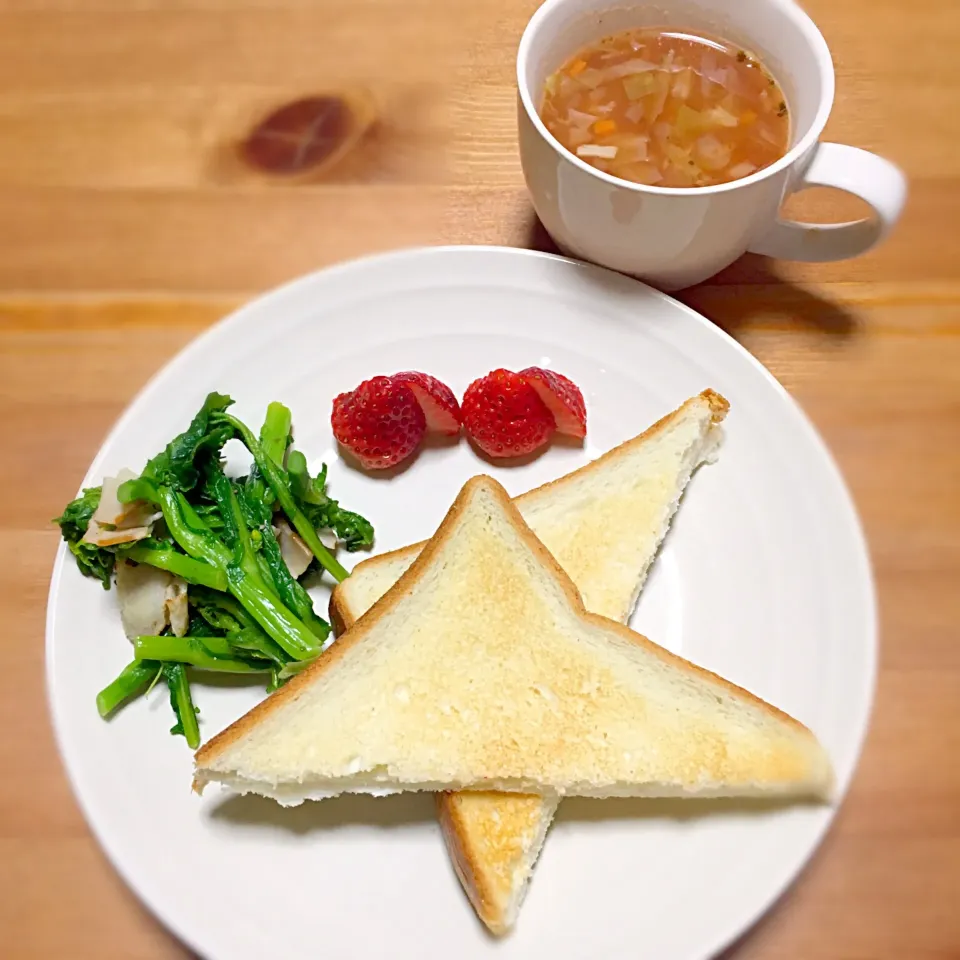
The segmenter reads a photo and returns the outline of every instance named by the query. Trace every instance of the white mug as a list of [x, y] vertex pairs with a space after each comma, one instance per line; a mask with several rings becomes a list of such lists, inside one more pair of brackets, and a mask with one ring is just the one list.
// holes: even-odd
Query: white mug
[[[564, 252], [649, 281], [664, 289], [677, 289], [707, 279], [747, 251], [791, 260], [832, 261], [858, 256], [876, 244], [897, 221], [906, 197], [906, 181], [900, 170], [887, 160], [855, 147], [818, 141], [832, 106], [836, 80], [826, 41], [807, 14], [791, 0], [655, 0], [646, 4], [628, 0], [546, 0], [527, 25], [518, 50], [518, 119], [521, 162], [534, 207], [545, 228]], [[620, 179], [594, 168], [561, 146], [546, 129], [538, 111], [546, 78], [583, 47], [611, 34], [647, 26], [671, 26], [721, 37], [756, 54], [782, 85], [792, 114], [792, 144], [785, 157], [745, 178], [720, 185], [680, 189], [643, 185]], [[874, 217], [836, 225], [816, 225], [778, 219], [784, 196], [809, 186], [834, 186], [863, 198], [873, 209]]]

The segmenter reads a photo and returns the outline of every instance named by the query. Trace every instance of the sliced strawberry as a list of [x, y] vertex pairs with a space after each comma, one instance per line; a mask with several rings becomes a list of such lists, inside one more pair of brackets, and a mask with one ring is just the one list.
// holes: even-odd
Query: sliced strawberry
[[465, 392], [461, 406], [465, 430], [481, 450], [493, 457], [504, 458], [521, 456], [530, 453], [549, 441], [556, 428], [553, 416], [530, 384], [519, 374], [503, 369], [497, 369], [470, 384]]
[[447, 436], [456, 436], [460, 432], [462, 420], [460, 407], [454, 394], [448, 386], [433, 376], [424, 373], [412, 371], [396, 373], [391, 379], [396, 382], [405, 383], [413, 392], [424, 413], [427, 431]]
[[583, 396], [579, 388], [568, 378], [553, 371], [538, 367], [528, 367], [519, 373], [538, 394], [555, 419], [557, 432], [564, 435], [580, 439], [586, 436], [586, 410]]
[[384, 469], [400, 463], [415, 451], [425, 434], [425, 416], [412, 390], [405, 384], [382, 375], [361, 383], [355, 390], [340, 395], [334, 400], [331, 420], [334, 436], [366, 469]]

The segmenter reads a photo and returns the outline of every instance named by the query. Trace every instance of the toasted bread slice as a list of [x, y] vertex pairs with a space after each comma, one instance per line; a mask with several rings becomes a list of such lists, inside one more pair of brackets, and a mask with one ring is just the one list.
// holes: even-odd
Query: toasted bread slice
[[[626, 622], [632, 612], [648, 572], [693, 471], [715, 453], [721, 439], [720, 424], [729, 409], [726, 400], [709, 389], [692, 398], [644, 432], [570, 474], [516, 498], [514, 502], [535, 533], [573, 579], [590, 611]], [[438, 793], [438, 815], [456, 871], [478, 915], [493, 933], [501, 933], [513, 926], [558, 803], [557, 797], [486, 792]], [[422, 549], [422, 543], [363, 561], [333, 593], [330, 614], [340, 633], [355, 622], [396, 582]]]
[[819, 796], [831, 787], [830, 760], [812, 733], [797, 721], [736, 686], [679, 658], [619, 623], [587, 612], [574, 584], [525, 523], [500, 484], [483, 475], [467, 482], [438, 530], [397, 584], [324, 656], [202, 748], [196, 755], [195, 786], [214, 781], [240, 793], [255, 792], [288, 804], [347, 793], [481, 789], [580, 796]]

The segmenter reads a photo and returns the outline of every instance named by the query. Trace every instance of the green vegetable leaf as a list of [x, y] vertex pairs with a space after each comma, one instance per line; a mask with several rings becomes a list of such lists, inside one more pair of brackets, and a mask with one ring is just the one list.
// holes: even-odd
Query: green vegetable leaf
[[317, 639], [305, 624], [286, 607], [273, 591], [266, 588], [260, 575], [252, 576], [235, 562], [231, 550], [206, 527], [184, 495], [164, 486], [159, 486], [157, 490], [158, 502], [163, 512], [165, 522], [171, 534], [182, 549], [194, 559], [202, 560], [217, 568], [226, 576], [228, 589], [272, 639], [276, 641], [293, 659], [302, 659], [315, 655], [318, 651]]
[[198, 637], [225, 635], [228, 642], [238, 656], [253, 656], [270, 661], [281, 668], [291, 659], [281, 646], [271, 639], [255, 620], [233, 596], [200, 588], [190, 590], [190, 599], [196, 615], [191, 619], [190, 634]]
[[64, 539], [68, 542], [73, 542], [82, 538], [86, 532], [89, 523], [99, 504], [103, 488], [99, 486], [82, 490], [81, 496], [72, 501], [67, 505], [62, 514], [52, 522], [59, 524]]
[[268, 405], [266, 416], [259, 435], [259, 440], [266, 456], [279, 466], [284, 466], [286, 453], [292, 441], [292, 417], [289, 408], [275, 400]]
[[300, 509], [290, 489], [290, 479], [286, 470], [266, 455], [258, 440], [243, 422], [224, 412], [217, 412], [211, 417], [214, 421], [231, 425], [235, 435], [247, 448], [252, 455], [257, 468], [269, 486], [283, 511], [320, 564], [339, 582], [345, 579], [348, 573], [319, 539], [316, 529]]
[[329, 496], [326, 491], [327, 468], [325, 463], [316, 477], [310, 477], [305, 456], [300, 451], [291, 450], [288, 456], [287, 465], [291, 491], [297, 504], [316, 529], [332, 529], [349, 553], [371, 546], [374, 538], [374, 529], [371, 523], [359, 514], [341, 508], [338, 502]]
[[272, 526], [273, 519], [270, 507], [262, 497], [257, 481], [235, 484], [233, 490], [243, 518], [250, 531], [251, 544], [255, 544], [267, 578], [284, 604], [294, 612], [321, 641], [327, 637], [330, 629], [328, 623], [314, 611], [313, 603], [306, 590], [292, 575], [284, 560]]
[[83, 574], [99, 580], [105, 589], [109, 589], [115, 565], [114, 549], [100, 547], [82, 540], [92, 517], [99, 505], [102, 490], [100, 486], [84, 489], [79, 497], [69, 503], [61, 515], [53, 521], [60, 526], [62, 536], [74, 557], [78, 567]]
[[69, 543], [68, 548], [74, 556], [78, 567], [84, 575], [93, 577], [100, 581], [105, 590], [109, 590], [115, 565], [115, 556], [111, 549], [101, 547], [82, 541], [74, 543]]
[[250, 658], [237, 659], [227, 639], [212, 637], [201, 638], [188, 636], [181, 637], [165, 634], [137, 637], [133, 642], [135, 654], [138, 660], [172, 662], [195, 667], [203, 670], [236, 674], [269, 673], [272, 666], [268, 661]]
[[374, 538], [374, 529], [371, 523], [360, 514], [340, 508], [337, 501], [330, 500], [330, 504], [337, 510], [329, 519], [328, 523], [348, 552], [352, 552], [370, 547]]
[[[135, 660], [97, 696], [97, 707], [104, 717], [164, 678], [176, 720], [171, 733], [183, 736], [194, 750], [200, 745], [200, 731], [187, 668], [268, 676], [268, 690], [274, 690], [318, 656], [331, 628], [313, 609], [312, 599], [284, 562], [274, 525], [284, 513], [321, 566], [340, 581], [347, 573], [321, 541], [317, 530], [332, 529], [349, 551], [372, 544], [373, 528], [363, 516], [344, 509], [326, 493], [326, 466], [311, 478], [304, 455], [292, 449], [291, 410], [277, 401], [270, 404], [258, 436], [226, 411], [234, 403], [230, 397], [211, 392], [187, 428], [147, 463], [140, 476], [121, 484], [116, 496], [121, 502], [142, 501], [154, 504], [163, 513], [146, 539], [102, 548], [82, 541], [101, 500], [101, 487], [87, 488], [55, 520], [81, 571], [109, 588], [117, 559], [125, 558], [173, 573], [189, 583], [190, 627], [186, 637], [163, 633], [134, 639]], [[224, 473], [222, 447], [235, 436], [254, 456], [248, 477], [233, 480]]]
[[198, 584], [217, 590], [226, 591], [228, 587], [227, 578], [223, 572], [205, 561], [193, 559], [179, 549], [173, 541], [159, 541], [152, 538], [148, 538], [129, 545], [123, 545], [117, 549], [117, 556], [153, 566], [170, 572], [179, 576], [191, 584]]
[[171, 441], [163, 451], [148, 462], [140, 476], [184, 492], [192, 491], [199, 481], [203, 464], [212, 457], [219, 458], [220, 451], [233, 432], [223, 424], [212, 420], [214, 414], [224, 411], [234, 402], [230, 397], [213, 392], [209, 394], [187, 429]]
[[197, 749], [200, 744], [199, 726], [197, 719], [198, 709], [194, 706], [185, 667], [182, 663], [163, 663], [163, 673], [170, 691], [170, 702], [177, 721], [169, 732], [174, 735], [183, 735], [191, 749]]
[[122, 704], [144, 692], [150, 683], [158, 674], [161, 668], [159, 663], [138, 659], [127, 665], [117, 678], [113, 681], [98, 694], [96, 699], [98, 711], [101, 717], [106, 718]]
[[220, 535], [224, 527], [224, 522], [218, 507], [215, 503], [210, 503], [203, 501], [193, 504], [197, 514], [211, 531]]

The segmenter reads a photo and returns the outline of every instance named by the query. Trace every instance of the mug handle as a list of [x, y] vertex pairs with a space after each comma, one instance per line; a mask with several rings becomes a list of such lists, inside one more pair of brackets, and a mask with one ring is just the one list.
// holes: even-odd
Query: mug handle
[[813, 186], [835, 187], [855, 195], [866, 201], [874, 209], [875, 217], [837, 224], [812, 224], [779, 219], [754, 243], [748, 248], [750, 252], [777, 258], [809, 262], [835, 261], [855, 257], [867, 251], [881, 240], [898, 220], [906, 198], [907, 182], [903, 173], [891, 162], [865, 150], [846, 145], [826, 142], [818, 144], [815, 155], [795, 189], [800, 190]]

